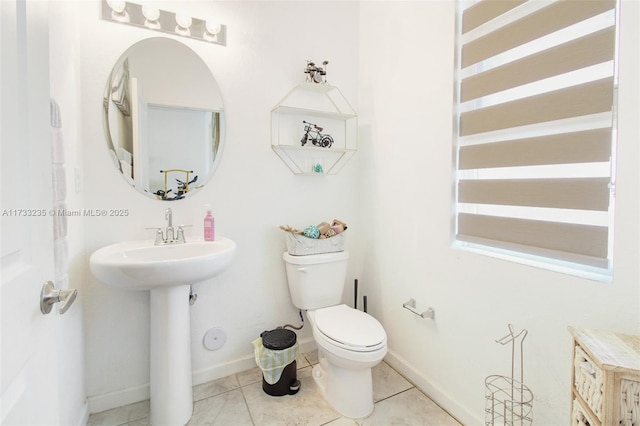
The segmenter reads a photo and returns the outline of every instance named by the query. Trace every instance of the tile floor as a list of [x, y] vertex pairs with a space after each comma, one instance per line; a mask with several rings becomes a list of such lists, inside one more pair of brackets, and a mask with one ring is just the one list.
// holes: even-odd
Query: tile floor
[[[317, 364], [317, 351], [300, 355], [298, 362], [298, 378], [301, 382], [301, 390], [294, 396], [273, 397], [263, 393], [261, 371], [256, 368], [193, 387], [194, 401], [193, 415], [188, 425], [251, 426], [275, 425], [279, 426], [320, 425], [342, 426], [389, 425], [459, 426], [459, 423], [383, 361], [373, 369], [373, 393], [375, 404], [374, 412], [368, 417], [360, 419], [350, 419], [341, 416], [324, 400], [311, 375], [312, 365]], [[92, 414], [87, 425], [115, 426], [119, 425], [134, 426], [149, 425], [149, 400], [99, 413]]]

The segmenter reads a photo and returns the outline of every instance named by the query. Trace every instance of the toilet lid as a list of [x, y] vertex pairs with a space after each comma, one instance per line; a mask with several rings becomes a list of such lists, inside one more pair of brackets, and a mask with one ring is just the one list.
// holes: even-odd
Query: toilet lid
[[332, 339], [347, 346], [364, 348], [377, 346], [386, 339], [386, 334], [381, 324], [373, 317], [361, 311], [349, 307], [345, 304], [319, 309], [315, 311], [315, 325], [323, 334]]

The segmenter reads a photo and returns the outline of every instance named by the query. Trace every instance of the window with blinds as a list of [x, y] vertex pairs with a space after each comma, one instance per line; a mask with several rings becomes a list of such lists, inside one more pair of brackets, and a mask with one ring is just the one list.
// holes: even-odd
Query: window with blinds
[[458, 3], [458, 32], [455, 196], [456, 208], [454, 232], [457, 245], [517, 261], [606, 281], [611, 276], [615, 145], [617, 2], [613, 0], [482, 0]]

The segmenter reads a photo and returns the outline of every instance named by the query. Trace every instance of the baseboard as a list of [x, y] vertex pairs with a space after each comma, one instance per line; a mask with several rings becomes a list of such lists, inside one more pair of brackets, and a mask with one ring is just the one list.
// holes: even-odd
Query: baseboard
[[193, 372], [192, 376], [193, 384], [194, 386], [244, 371], [256, 367], [255, 359], [253, 353], [230, 361], [225, 363], [215, 365], [215, 366]]
[[93, 396], [88, 398], [89, 406], [89, 413], [96, 413], [142, 401], [149, 399], [150, 391], [148, 383], [143, 385], [132, 387], [101, 395]]
[[451, 415], [457, 419], [462, 425], [484, 424], [484, 417], [477, 417], [477, 413], [472, 412], [466, 407], [461, 404], [458, 400], [448, 393], [444, 391], [435, 383], [434, 383], [421, 373], [418, 369], [392, 350], [389, 349], [384, 361], [396, 370], [425, 394]]
[[[215, 366], [193, 372], [193, 386], [197, 385], [251, 369], [256, 367], [256, 364], [254, 354], [250, 354], [222, 364], [215, 365]], [[298, 341], [299, 349], [300, 354], [310, 352], [316, 349], [315, 341], [311, 338], [306, 338]]]
[[[88, 407], [87, 418], [89, 413], [96, 413], [149, 399], [150, 391], [148, 383], [140, 386], [133, 387], [88, 398]], [[234, 374], [257, 367], [253, 353], [233, 360], [204, 369], [192, 372], [192, 378], [194, 386]], [[311, 338], [306, 338], [298, 341], [300, 353], [310, 352], [316, 349], [315, 341]]]
[[89, 408], [89, 404], [88, 399], [82, 406], [82, 408], [79, 414], [78, 413], [78, 418], [76, 422], [72, 424], [74, 424], [78, 426], [83, 426], [88, 424], [89, 414], [90, 416]]
[[307, 353], [315, 351], [317, 347], [315, 340], [311, 337], [298, 341], [300, 354], [301, 353]]

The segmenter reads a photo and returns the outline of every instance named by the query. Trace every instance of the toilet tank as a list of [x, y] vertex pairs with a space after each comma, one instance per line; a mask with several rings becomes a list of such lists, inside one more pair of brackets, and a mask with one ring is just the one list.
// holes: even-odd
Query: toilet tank
[[282, 255], [285, 262], [289, 289], [293, 304], [300, 309], [315, 309], [341, 304], [346, 278], [348, 256], [348, 251], [328, 253], [314, 255], [294, 256], [286, 252]]

